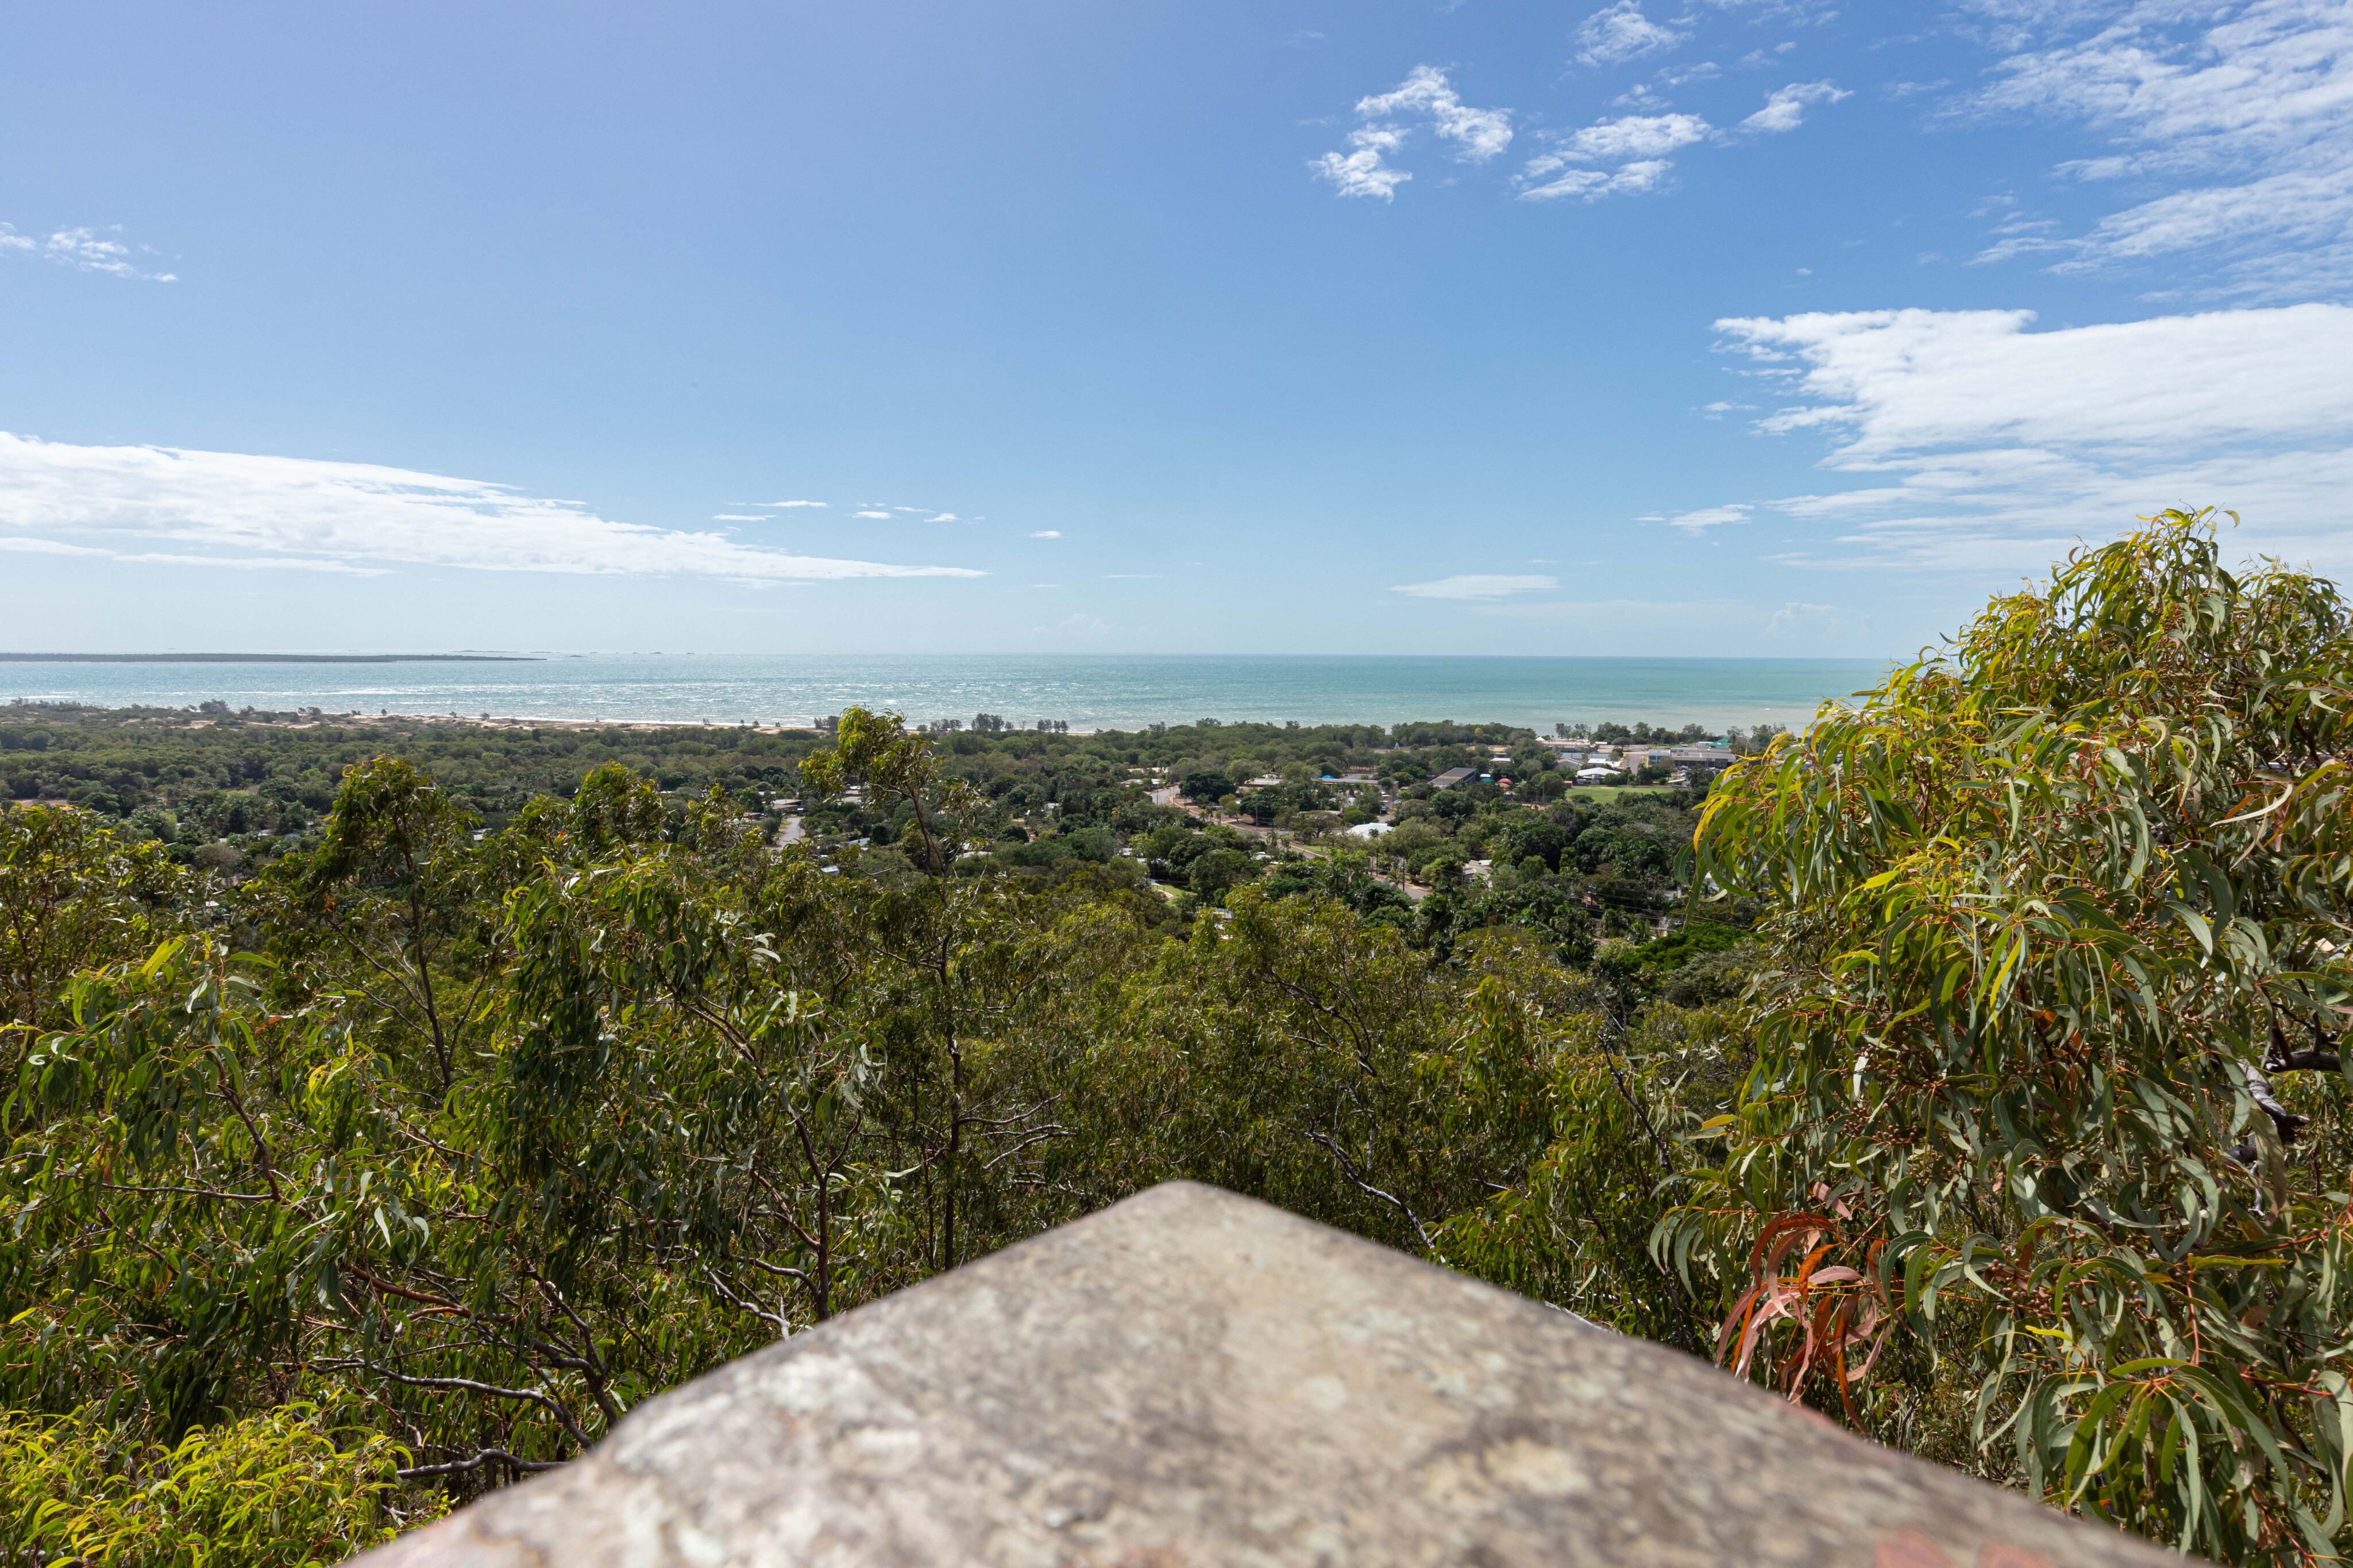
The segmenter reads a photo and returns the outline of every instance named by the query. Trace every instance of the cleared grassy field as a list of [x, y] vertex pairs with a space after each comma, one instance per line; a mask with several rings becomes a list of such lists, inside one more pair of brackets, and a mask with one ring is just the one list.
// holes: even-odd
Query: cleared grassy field
[[1674, 792], [1667, 785], [1625, 786], [1574, 786], [1563, 798], [1591, 802], [1607, 802], [1621, 797], [1664, 796]]

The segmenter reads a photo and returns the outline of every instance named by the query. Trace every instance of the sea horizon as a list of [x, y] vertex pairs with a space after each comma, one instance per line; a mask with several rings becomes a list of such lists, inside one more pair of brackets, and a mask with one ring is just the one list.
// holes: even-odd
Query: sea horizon
[[1442, 654], [593, 654], [468, 648], [466, 655], [56, 655], [0, 664], [0, 702], [174, 709], [222, 700], [234, 709], [611, 722], [806, 725], [854, 703], [925, 722], [991, 713], [1021, 729], [1050, 721], [1081, 731], [1130, 730], [1198, 721], [1392, 725], [1410, 721], [1502, 722], [1548, 731], [1557, 723], [1645, 722], [1719, 730], [1768, 723], [1801, 728], [1826, 700], [1842, 700], [1878, 682], [1895, 660], [1857, 659]]

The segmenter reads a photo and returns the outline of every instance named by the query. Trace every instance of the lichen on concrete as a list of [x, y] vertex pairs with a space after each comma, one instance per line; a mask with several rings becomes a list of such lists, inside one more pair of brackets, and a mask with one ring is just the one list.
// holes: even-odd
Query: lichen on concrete
[[1215, 1188], [1174, 1183], [778, 1343], [647, 1404], [588, 1456], [361, 1559], [367, 1568], [701, 1568], [972, 1563], [1001, 1568], [1201, 1568], [1205, 1565], [1802, 1564], [1864, 1568], [2013, 1568], [2180, 1563], [2150, 1545], [1873, 1445], [1678, 1352], [1582, 1325], [1558, 1311]]

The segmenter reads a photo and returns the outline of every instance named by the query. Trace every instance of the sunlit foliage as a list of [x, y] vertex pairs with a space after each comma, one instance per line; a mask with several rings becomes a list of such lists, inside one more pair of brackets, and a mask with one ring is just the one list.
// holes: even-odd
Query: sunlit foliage
[[2210, 517], [2168, 513], [2118, 542], [2077, 552], [2044, 588], [1999, 599], [1949, 647], [1718, 784], [1698, 837], [1700, 866], [1720, 884], [1767, 900], [1770, 959], [1753, 1026], [1756, 1062], [1736, 1110], [1715, 1122], [1725, 1150], [1657, 1237], [1662, 1258], [1725, 1290], [1718, 1354], [1737, 1369], [1887, 1431], [1922, 1385], [1963, 1393], [1980, 1465], [2051, 1500], [2224, 1560], [2331, 1555], [2345, 1550], [2353, 1395], [2345, 1369], [2348, 1225], [2344, 1052], [2353, 847], [2353, 627], [2331, 584], [2277, 565], [2225, 572]]

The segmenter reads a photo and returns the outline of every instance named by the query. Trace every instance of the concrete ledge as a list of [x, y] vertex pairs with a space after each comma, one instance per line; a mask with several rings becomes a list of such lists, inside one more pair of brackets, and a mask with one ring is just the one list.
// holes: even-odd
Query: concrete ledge
[[368, 1568], [698, 1568], [975, 1563], [1017, 1568], [1205, 1568], [1208, 1565], [1805, 1564], [1811, 1568], [2021, 1568], [2180, 1563], [2171, 1553], [1874, 1446], [1679, 1353], [1586, 1327], [1540, 1305], [1218, 1189], [1176, 1183], [757, 1352], [647, 1404], [591, 1455], [358, 1560]]

